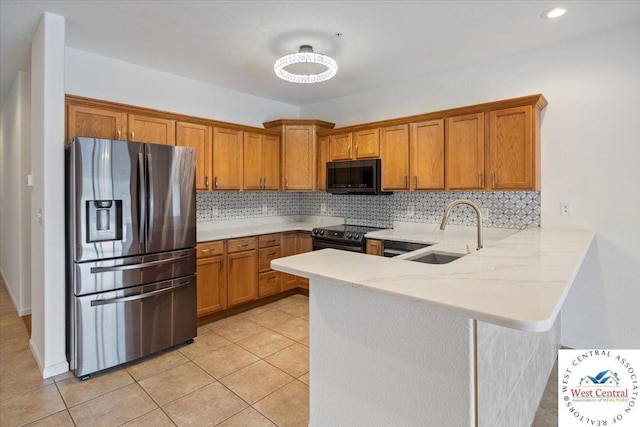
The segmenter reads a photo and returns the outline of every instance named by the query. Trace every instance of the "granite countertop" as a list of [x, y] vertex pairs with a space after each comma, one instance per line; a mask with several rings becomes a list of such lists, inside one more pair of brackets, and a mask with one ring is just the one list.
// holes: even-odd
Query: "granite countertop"
[[[366, 237], [387, 240], [401, 240], [425, 243], [435, 243], [435, 245], [397, 257], [391, 258], [327, 249], [278, 259], [270, 262], [273, 269], [312, 279], [335, 282], [344, 285], [382, 294], [462, 316], [523, 331], [545, 331], [551, 328], [560, 310], [577, 272], [594, 237], [594, 232], [586, 230], [535, 228], [524, 230], [485, 229], [484, 249], [476, 251], [476, 228], [450, 226], [443, 232], [434, 224], [423, 224], [421, 229], [413, 230], [401, 227], [369, 233]], [[436, 265], [414, 262], [406, 259], [435, 250], [463, 254], [467, 253], [467, 245], [471, 253], [448, 264]]]
[[197, 222], [196, 239], [198, 243], [202, 242], [242, 237], [282, 232], [295, 231], [311, 231], [314, 227], [343, 224], [344, 218], [303, 215], [294, 215], [290, 216], [270, 217], [263, 217], [235, 220], [226, 220], [206, 222]]

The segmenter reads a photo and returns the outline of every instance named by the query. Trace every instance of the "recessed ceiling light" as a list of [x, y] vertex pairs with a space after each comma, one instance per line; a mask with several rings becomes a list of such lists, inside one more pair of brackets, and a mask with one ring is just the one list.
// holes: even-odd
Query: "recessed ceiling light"
[[566, 13], [566, 9], [558, 7], [554, 7], [544, 11], [541, 15], [541, 18], [546, 19], [551, 19], [559, 17], [565, 14]]

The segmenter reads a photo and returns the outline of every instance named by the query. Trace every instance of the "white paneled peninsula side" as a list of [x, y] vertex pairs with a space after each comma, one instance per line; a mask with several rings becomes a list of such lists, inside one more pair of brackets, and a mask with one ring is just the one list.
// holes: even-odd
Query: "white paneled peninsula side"
[[559, 348], [560, 309], [594, 236], [592, 231], [536, 228], [515, 232], [486, 230], [484, 247], [448, 264], [432, 265], [407, 260], [419, 254], [436, 250], [463, 254], [475, 246], [475, 228], [451, 227], [442, 232], [435, 224], [416, 231], [396, 229], [369, 233], [368, 238], [436, 243], [431, 247], [398, 257], [390, 258], [327, 249], [274, 260], [271, 268], [310, 279], [310, 427], [333, 426], [530, 426]]

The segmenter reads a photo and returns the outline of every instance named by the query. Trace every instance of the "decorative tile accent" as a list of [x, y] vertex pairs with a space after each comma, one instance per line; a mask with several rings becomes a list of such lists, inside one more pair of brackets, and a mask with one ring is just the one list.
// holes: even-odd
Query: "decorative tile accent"
[[[351, 195], [336, 195], [320, 192], [291, 193], [277, 192], [261, 192], [197, 193], [197, 221], [205, 221], [291, 215], [314, 215], [338, 217], [344, 217], [346, 223], [391, 228], [394, 221], [424, 223], [439, 223], [445, 208], [449, 203], [457, 199], [470, 199], [481, 207], [488, 210], [489, 214], [483, 222], [486, 227], [515, 229], [522, 229], [540, 226], [540, 192], [531, 191], [476, 192], [428, 191], [426, 192], [398, 192], [391, 195], [375, 196]], [[463, 205], [455, 208], [450, 215], [450, 224], [470, 226], [475, 224], [475, 213], [471, 207]], [[320, 210], [324, 203], [325, 211]]]

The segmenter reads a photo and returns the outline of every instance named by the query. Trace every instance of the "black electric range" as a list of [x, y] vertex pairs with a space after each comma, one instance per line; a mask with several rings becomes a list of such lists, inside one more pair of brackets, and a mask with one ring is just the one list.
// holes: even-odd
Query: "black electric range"
[[313, 244], [313, 250], [330, 248], [364, 253], [366, 250], [366, 243], [365, 234], [382, 229], [380, 228], [348, 224], [332, 226], [313, 228], [311, 233]]

